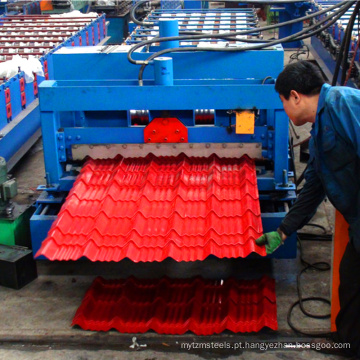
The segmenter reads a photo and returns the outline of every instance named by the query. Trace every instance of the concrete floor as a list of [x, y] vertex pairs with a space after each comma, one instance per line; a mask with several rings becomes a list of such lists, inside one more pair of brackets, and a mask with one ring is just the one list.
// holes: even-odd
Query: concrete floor
[[[235, 343], [247, 341], [259, 343], [265, 341], [266, 343], [277, 342], [281, 343], [303, 341], [309, 343], [312, 338], [298, 336], [289, 328], [286, 318], [289, 307], [297, 299], [296, 288], [296, 276], [302, 267], [299, 257], [293, 260], [276, 260], [218, 259], [211, 257], [202, 262], [180, 263], [168, 259], [160, 263], [133, 263], [127, 260], [116, 263], [93, 263], [89, 261], [81, 261], [64, 263], [44, 261], [38, 263], [39, 278], [19, 291], [0, 287], [0, 360], [25, 359], [129, 359], [142, 360], [222, 358], [232, 359], [341, 359], [341, 356], [329, 355], [310, 350], [283, 349], [262, 351], [238, 350], [185, 350], [180, 347], [182, 342], [228, 342], [232, 347]], [[96, 276], [100, 275], [110, 278], [119, 278], [134, 275], [142, 278], [149, 277], [150, 273], [154, 278], [166, 275], [170, 277], [186, 277], [200, 275], [206, 278], [223, 278], [231, 276], [251, 278], [267, 274], [276, 279], [276, 286], [279, 330], [276, 332], [265, 329], [256, 334], [235, 334], [228, 332], [209, 337], [200, 337], [190, 333], [180, 336], [165, 336], [151, 332], [136, 335], [140, 345], [147, 345], [136, 351], [129, 348], [132, 343], [132, 334], [120, 334], [115, 331], [104, 333], [97, 333], [70, 327], [72, 319], [86, 291]], [[44, 173], [42, 147], [40, 140], [24, 158], [13, 171], [18, 180], [20, 193], [17, 201], [30, 202], [37, 196], [36, 186], [44, 183]], [[330, 272], [310, 272], [305, 274], [303, 282], [304, 296], [317, 295], [330, 298]], [[304, 241], [303, 246], [304, 257], [310, 262], [321, 261], [331, 262], [331, 243]], [[293, 316], [293, 321], [305, 331], [318, 332], [328, 332], [330, 328], [330, 320], [316, 320], [303, 317], [297, 309]], [[333, 208], [326, 202], [321, 205], [313, 221], [324, 226], [329, 234], [333, 229]], [[311, 312], [329, 313], [330, 309], [322, 304], [315, 303], [311, 305]], [[300, 141], [308, 136], [309, 127], [295, 130], [300, 134]], [[319, 233], [320, 230], [309, 227], [305, 231]], [[299, 174], [305, 165], [297, 163]]]

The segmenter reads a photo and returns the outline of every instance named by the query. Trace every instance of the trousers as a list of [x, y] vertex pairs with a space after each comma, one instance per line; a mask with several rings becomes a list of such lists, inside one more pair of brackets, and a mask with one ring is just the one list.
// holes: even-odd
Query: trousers
[[339, 275], [340, 279], [339, 294], [340, 310], [336, 318], [337, 336], [338, 341], [345, 343], [350, 343], [350, 348], [351, 354], [360, 358], [360, 254], [355, 249], [353, 244], [354, 238], [351, 237], [340, 264]]

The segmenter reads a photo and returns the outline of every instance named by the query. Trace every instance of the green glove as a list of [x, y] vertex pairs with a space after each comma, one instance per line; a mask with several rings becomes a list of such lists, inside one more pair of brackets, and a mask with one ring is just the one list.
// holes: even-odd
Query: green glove
[[282, 245], [283, 243], [281, 236], [278, 231], [276, 231], [272, 232], [266, 233], [259, 238], [255, 240], [256, 244], [260, 246], [264, 246], [265, 244], [266, 252], [268, 255], [273, 253], [276, 249]]

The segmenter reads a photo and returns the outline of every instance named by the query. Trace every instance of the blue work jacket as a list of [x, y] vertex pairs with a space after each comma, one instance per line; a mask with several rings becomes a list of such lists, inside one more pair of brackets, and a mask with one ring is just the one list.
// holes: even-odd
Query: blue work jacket
[[309, 145], [310, 157], [305, 175], [306, 182], [299, 196], [280, 226], [281, 231], [288, 235], [302, 227], [311, 219], [322, 200], [327, 196], [336, 209], [344, 216], [349, 225], [350, 236], [356, 249], [360, 253], [360, 91], [349, 87], [332, 87], [325, 83], [320, 92], [316, 118], [311, 131], [311, 137]]

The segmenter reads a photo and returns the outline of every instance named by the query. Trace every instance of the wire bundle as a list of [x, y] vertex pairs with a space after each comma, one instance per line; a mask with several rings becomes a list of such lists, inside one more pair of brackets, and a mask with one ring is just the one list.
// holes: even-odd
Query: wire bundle
[[[242, 31], [219, 34], [201, 34], [197, 32], [180, 32], [180, 36], [168, 37], [161, 38], [157, 37], [137, 44], [130, 49], [127, 57], [130, 63], [141, 65], [138, 76], [139, 86], [143, 86], [143, 73], [147, 65], [154, 59], [167, 53], [174, 52], [214, 51], [231, 52], [235, 52], [251, 50], [259, 50], [287, 42], [298, 41], [316, 35], [332, 25], [352, 7], [356, 2], [356, 0], [350, 1], [345, 0], [326, 9], [304, 16], [300, 18], [272, 25]], [[132, 58], [133, 51], [156, 42], [160, 42], [182, 40], [197, 40], [209, 38], [214, 39], [221, 39], [230, 41], [237, 40], [236, 36], [257, 33], [267, 30], [290, 25], [317, 17], [329, 12], [330, 13], [314, 24], [296, 33], [280, 39], [272, 40], [246, 39], [240, 41], [254, 44], [243, 47], [226, 47], [222, 48], [206, 47], [197, 48], [191, 47], [179, 47], [161, 50], [151, 55], [145, 60], [136, 60]], [[138, 21], [135, 17], [135, 12], [138, 7], [149, 1], [144, 0], [138, 2], [132, 9], [130, 13], [131, 19], [136, 23], [143, 26], [153, 26], [154, 23]], [[357, 3], [355, 10], [348, 27], [352, 29], [360, 3]], [[246, 2], [250, 4], [257, 4], [266, 3], [266, 1], [260, 1], [251, 0]], [[288, 3], [290, 0], [278, 0], [277, 3]], [[334, 13], [330, 11], [337, 9]], [[351, 29], [349, 32], [351, 38]], [[349, 38], [345, 36], [344, 40]]]

